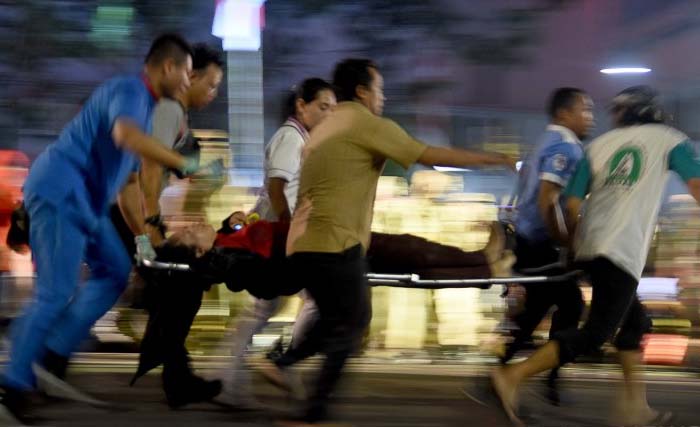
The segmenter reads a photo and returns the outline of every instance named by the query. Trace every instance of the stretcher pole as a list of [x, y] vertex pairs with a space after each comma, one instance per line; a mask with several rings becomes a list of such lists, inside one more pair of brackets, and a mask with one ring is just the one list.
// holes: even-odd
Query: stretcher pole
[[[415, 274], [388, 274], [368, 273], [367, 278], [370, 284], [374, 286], [401, 287], [404, 288], [427, 289], [468, 288], [474, 288], [487, 289], [494, 285], [522, 284], [535, 283], [549, 283], [567, 280], [580, 273], [574, 270], [573, 272], [555, 276], [521, 276], [490, 278], [468, 279], [421, 279], [419, 275]], [[191, 265], [157, 261], [141, 260], [141, 266], [158, 270], [164, 270], [184, 272], [192, 271]]]

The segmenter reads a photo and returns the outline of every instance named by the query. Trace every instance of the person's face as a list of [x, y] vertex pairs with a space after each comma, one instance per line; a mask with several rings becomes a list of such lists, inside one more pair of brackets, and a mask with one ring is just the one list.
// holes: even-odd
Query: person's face
[[570, 108], [561, 110], [560, 114], [563, 124], [577, 135], [578, 139], [585, 139], [590, 133], [595, 124], [593, 110], [593, 103], [590, 97], [583, 94], [579, 94], [574, 103]]
[[335, 95], [330, 89], [325, 89], [318, 92], [314, 100], [307, 103], [302, 99], [298, 98], [296, 108], [298, 117], [307, 130], [311, 130], [327, 116], [332, 112], [337, 103]]
[[213, 245], [216, 238], [216, 233], [213, 227], [205, 224], [195, 224], [184, 229], [172, 235], [169, 240], [174, 243], [183, 245], [194, 248], [197, 256], [201, 256], [213, 248]]
[[622, 107], [615, 107], [617, 108], [612, 108], [610, 111], [612, 122], [612, 127], [620, 127], [624, 116], [626, 112], [626, 109]]
[[188, 91], [189, 102], [191, 107], [198, 109], [204, 108], [214, 100], [217, 96], [219, 87], [223, 77], [223, 72], [221, 68], [215, 64], [209, 64], [205, 69], [192, 72], [191, 84]]
[[375, 68], [369, 68], [369, 72], [371, 76], [371, 80], [369, 87], [363, 86], [358, 86], [356, 90], [358, 100], [370, 110], [374, 115], [382, 116], [384, 103], [386, 99], [384, 95], [384, 84], [383, 77]]
[[188, 55], [185, 61], [179, 63], [173, 58], [166, 59], [163, 63], [162, 70], [162, 92], [163, 96], [174, 99], [185, 94], [190, 86], [190, 76], [192, 72], [192, 58]]

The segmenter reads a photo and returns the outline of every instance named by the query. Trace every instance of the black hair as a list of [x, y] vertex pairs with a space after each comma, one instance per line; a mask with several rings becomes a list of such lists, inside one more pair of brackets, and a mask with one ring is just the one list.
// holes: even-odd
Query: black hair
[[296, 100], [301, 99], [307, 103], [313, 102], [321, 91], [325, 90], [329, 90], [333, 91], [333, 86], [328, 82], [320, 78], [314, 78], [304, 79], [300, 84], [292, 88], [287, 96], [285, 97], [281, 116], [282, 122], [286, 121], [290, 116], [294, 116], [296, 113]]
[[226, 234], [226, 235], [234, 233], [240, 230], [244, 226], [241, 224], [237, 224], [233, 227], [231, 227], [230, 222], [231, 217], [237, 213], [243, 211], [236, 211], [231, 214], [227, 217], [221, 222], [221, 227], [215, 232], [218, 234]]
[[668, 122], [668, 117], [661, 105], [658, 92], [651, 87], [642, 85], [643, 86], [635, 86], [625, 89], [613, 98], [610, 108], [611, 112], [615, 114], [623, 112], [617, 119], [618, 126], [629, 126], [637, 124], [664, 123]]
[[196, 258], [196, 249], [192, 246], [188, 246], [183, 244], [166, 241], [165, 243], [155, 249], [157, 253], [158, 260], [176, 263], [192, 263]]
[[333, 84], [336, 89], [336, 94], [339, 101], [353, 101], [356, 97], [356, 90], [357, 86], [362, 86], [369, 87], [372, 82], [372, 76], [370, 72], [370, 67], [378, 71], [377, 65], [372, 61], [368, 59], [360, 59], [350, 58], [342, 61], [336, 65], [333, 75]]
[[561, 109], [569, 109], [573, 107], [578, 97], [586, 94], [583, 90], [571, 87], [563, 87], [555, 90], [550, 97], [550, 99], [547, 108], [547, 112], [551, 119], [556, 118], [556, 116]]
[[223, 70], [224, 66], [224, 62], [220, 51], [212, 48], [203, 43], [199, 43], [192, 46], [193, 56], [192, 54], [193, 70], [204, 70], [211, 64], [215, 65]]
[[28, 213], [23, 203], [14, 209], [11, 215], [10, 227], [6, 239], [6, 245], [15, 252], [22, 252], [23, 249], [29, 247], [29, 218]]
[[159, 36], [153, 42], [146, 57], [145, 62], [148, 64], [158, 65], [162, 63], [167, 59], [174, 58], [176, 63], [180, 64], [186, 60], [187, 56], [194, 57], [192, 49], [186, 40], [180, 35], [173, 33], [167, 33]]

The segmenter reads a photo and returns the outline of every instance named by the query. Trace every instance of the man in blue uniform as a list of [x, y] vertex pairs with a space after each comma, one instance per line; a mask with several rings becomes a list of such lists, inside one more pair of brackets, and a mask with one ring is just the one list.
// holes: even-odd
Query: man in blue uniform
[[[108, 214], [109, 207], [127, 181], [139, 167], [139, 157], [156, 161], [168, 167], [191, 173], [196, 169], [196, 162], [177, 154], [149, 135], [152, 110], [159, 97], [173, 97], [188, 88], [192, 65], [191, 48], [180, 36], [169, 34], [155, 40], [146, 58], [143, 74], [113, 78], [95, 90], [78, 115], [64, 128], [57, 141], [46, 149], [34, 162], [24, 187], [25, 205], [31, 219], [30, 240], [37, 271], [35, 295], [14, 331], [9, 363], [2, 379], [3, 394], [0, 409], [0, 419], [18, 426], [26, 393], [36, 387], [35, 372], [57, 379], [64, 376], [68, 358], [88, 334], [91, 326], [111, 308], [126, 287], [131, 267], [130, 259], [116, 232]], [[146, 235], [136, 237], [139, 256], [147, 258], [155, 257]], [[90, 268], [90, 279], [79, 287], [81, 265], [84, 260]]]
[[[564, 87], [554, 90], [547, 107], [551, 122], [523, 166], [519, 181], [516, 224], [516, 262], [514, 269], [524, 275], [559, 275], [566, 272], [559, 247], [565, 230], [559, 226], [556, 209], [560, 203], [560, 193], [566, 185], [583, 154], [583, 147], [580, 141], [587, 136], [593, 124], [592, 100], [581, 89]], [[513, 341], [509, 343], [502, 361], [507, 362], [520, 350], [552, 307], [558, 306], [552, 317], [550, 333], [577, 326], [583, 310], [584, 304], [581, 292], [575, 279], [548, 284], [538, 283], [526, 285], [526, 300], [523, 310], [515, 319], [518, 328], [513, 335]], [[559, 398], [556, 386], [557, 369], [553, 369], [548, 378], [548, 397], [554, 404], [558, 404]]]

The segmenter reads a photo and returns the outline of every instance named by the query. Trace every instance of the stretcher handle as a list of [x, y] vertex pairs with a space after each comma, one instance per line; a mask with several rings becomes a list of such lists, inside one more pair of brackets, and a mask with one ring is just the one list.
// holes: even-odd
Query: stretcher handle
[[191, 266], [188, 264], [175, 263], [150, 260], [143, 259], [139, 261], [140, 266], [157, 270], [172, 270], [176, 271], [187, 272], [191, 271]]

